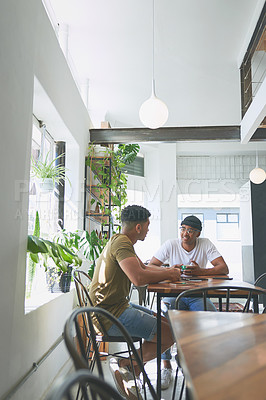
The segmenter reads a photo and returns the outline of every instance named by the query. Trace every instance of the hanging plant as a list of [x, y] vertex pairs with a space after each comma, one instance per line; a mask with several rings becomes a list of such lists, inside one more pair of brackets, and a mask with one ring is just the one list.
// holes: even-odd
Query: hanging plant
[[64, 165], [60, 164], [56, 164], [56, 161], [63, 156], [64, 156], [64, 153], [63, 153], [55, 158], [51, 161], [49, 161], [49, 152], [48, 152], [43, 162], [39, 160], [36, 161], [33, 157], [31, 158], [32, 162], [31, 166], [33, 175], [34, 176], [43, 182], [44, 182], [45, 179], [52, 179], [54, 186], [55, 184], [56, 183], [62, 185], [64, 180], [68, 180], [69, 184], [70, 182], [66, 174], [66, 169]]

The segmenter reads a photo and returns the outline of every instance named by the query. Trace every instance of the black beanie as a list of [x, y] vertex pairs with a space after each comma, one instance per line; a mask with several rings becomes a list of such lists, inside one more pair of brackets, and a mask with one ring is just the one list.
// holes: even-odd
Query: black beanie
[[181, 225], [186, 225], [196, 229], [200, 231], [202, 230], [202, 224], [200, 220], [195, 216], [192, 215], [187, 217], [181, 222]]

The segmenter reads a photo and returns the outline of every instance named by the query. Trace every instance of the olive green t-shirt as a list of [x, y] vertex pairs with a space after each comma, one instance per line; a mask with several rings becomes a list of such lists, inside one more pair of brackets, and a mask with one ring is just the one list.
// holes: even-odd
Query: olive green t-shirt
[[[130, 240], [125, 234], [114, 234], [111, 238], [103, 250], [97, 262], [92, 281], [90, 285], [89, 292], [93, 305], [101, 307], [108, 311], [115, 316], [119, 317], [129, 305], [127, 297], [129, 294], [131, 282], [127, 276], [120, 267], [119, 262], [129, 257], [136, 257], [132, 242]], [[111, 323], [105, 321], [104, 325], [106, 330], [110, 329]], [[98, 325], [95, 321], [96, 327]]]

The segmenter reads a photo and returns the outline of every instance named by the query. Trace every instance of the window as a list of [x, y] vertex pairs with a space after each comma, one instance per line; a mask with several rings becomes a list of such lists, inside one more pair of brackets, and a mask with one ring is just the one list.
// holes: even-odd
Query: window
[[217, 213], [216, 215], [217, 229], [217, 239], [220, 240], [240, 240], [239, 218], [239, 213]]
[[[32, 168], [31, 167], [29, 190], [29, 216], [28, 233], [33, 235], [36, 213], [37, 209], [38, 210], [41, 223], [41, 231], [43, 236], [47, 237], [57, 229], [56, 223], [57, 219], [56, 211], [57, 199], [54, 191], [49, 191], [41, 189], [38, 181], [34, 176]], [[32, 140], [32, 148], [31, 155], [33, 160], [37, 161], [39, 160], [44, 161], [46, 156], [50, 162], [54, 157], [55, 142], [46, 130], [44, 125], [41, 129], [34, 124], [33, 123]]]
[[130, 164], [127, 165], [121, 170], [127, 174], [144, 177], [144, 157], [138, 156], [137, 156], [134, 161]]
[[[40, 237], [47, 239], [51, 239], [58, 230], [58, 213], [60, 197], [58, 195], [58, 191], [52, 187], [51, 189], [43, 188], [40, 180], [36, 178], [32, 167], [32, 163], [39, 160], [43, 162], [46, 158], [50, 163], [55, 157], [55, 153], [58, 153], [56, 144], [44, 125], [40, 125], [38, 121], [34, 117], [32, 132], [32, 144], [31, 155], [32, 159], [31, 166], [29, 186], [28, 232], [29, 235], [34, 234], [35, 224], [37, 217], [37, 211], [38, 211], [40, 230]], [[25, 305], [25, 312], [28, 312], [51, 299], [51, 294], [48, 289], [47, 278], [43, 265], [33, 263], [31, 259], [27, 256], [26, 284]]]

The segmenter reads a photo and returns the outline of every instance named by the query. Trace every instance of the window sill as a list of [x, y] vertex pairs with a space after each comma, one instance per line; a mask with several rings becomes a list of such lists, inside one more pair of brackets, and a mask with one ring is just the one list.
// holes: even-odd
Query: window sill
[[[41, 306], [66, 293], [61, 292], [53, 293], [52, 293], [48, 291], [42, 291], [44, 292], [39, 292], [34, 294], [29, 298], [25, 300], [25, 306], [24, 313], [27, 314], [30, 312], [35, 310]], [[70, 292], [66, 292], [69, 293], [76, 287], [72, 281], [70, 289]]]

